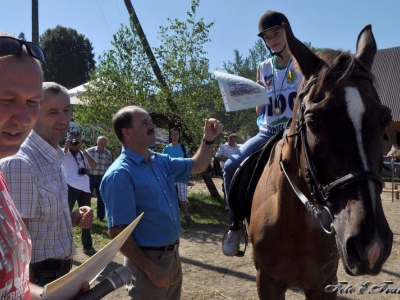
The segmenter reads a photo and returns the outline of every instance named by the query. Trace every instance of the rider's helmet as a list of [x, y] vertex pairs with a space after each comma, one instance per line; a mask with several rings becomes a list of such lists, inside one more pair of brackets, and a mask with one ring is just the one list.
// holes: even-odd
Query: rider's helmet
[[290, 23], [285, 15], [281, 13], [276, 11], [269, 10], [263, 14], [260, 19], [258, 25], [259, 31], [258, 35], [259, 37], [263, 37], [263, 33], [267, 30], [277, 27], [281, 27], [283, 22], [287, 23], [290, 28]]
[[271, 55], [275, 55], [280, 56], [280, 55], [286, 46], [286, 44], [284, 47], [281, 51], [277, 52], [273, 52], [269, 47], [266, 42], [264, 38], [263, 33], [268, 30], [272, 29], [276, 27], [282, 27], [282, 23], [285, 22], [290, 28], [290, 23], [285, 15], [279, 12], [271, 10], [269, 10], [263, 14], [260, 19], [259, 22], [258, 26], [259, 30], [258, 36], [262, 38], [264, 41], [267, 48], [271, 54]]

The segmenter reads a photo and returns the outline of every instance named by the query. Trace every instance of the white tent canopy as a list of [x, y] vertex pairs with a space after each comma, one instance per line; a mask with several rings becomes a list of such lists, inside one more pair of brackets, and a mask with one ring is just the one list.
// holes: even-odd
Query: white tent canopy
[[83, 104], [81, 100], [78, 97], [78, 95], [86, 91], [86, 90], [85, 86], [89, 84], [90, 83], [85, 83], [81, 85], [76, 87], [69, 90], [68, 89], [68, 94], [70, 97], [70, 101], [71, 105]]

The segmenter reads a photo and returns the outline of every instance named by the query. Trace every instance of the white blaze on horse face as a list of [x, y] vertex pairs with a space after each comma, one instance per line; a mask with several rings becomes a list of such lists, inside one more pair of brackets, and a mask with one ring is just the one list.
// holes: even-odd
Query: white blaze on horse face
[[[363, 116], [365, 112], [365, 106], [359, 92], [357, 88], [353, 87], [346, 87], [345, 90], [345, 99], [347, 106], [347, 111], [355, 130], [358, 148], [363, 166], [364, 170], [369, 170], [367, 163], [366, 153], [365, 149], [363, 145], [362, 134], [362, 124]], [[370, 268], [373, 269], [380, 255], [381, 249], [379, 240], [376, 236], [372, 239], [371, 246], [367, 253]], [[374, 214], [377, 210], [376, 207], [377, 199], [375, 199], [376, 192], [376, 185], [370, 180], [368, 180], [368, 186], [372, 200], [372, 207]]]
[[[357, 88], [353, 87], [345, 87], [345, 99], [347, 106], [347, 111], [351, 121], [354, 127], [356, 135], [357, 144], [364, 170], [369, 170], [367, 163], [366, 153], [365, 149], [363, 145], [362, 134], [362, 124], [363, 116], [365, 112], [365, 106], [362, 99], [360, 94]], [[375, 193], [375, 185], [370, 181], [368, 181], [368, 185], [370, 192], [372, 198]], [[375, 205], [376, 201], [372, 201], [374, 211], [376, 211]]]
[[364, 149], [363, 145], [362, 136], [362, 121], [365, 110], [365, 106], [359, 93], [358, 89], [354, 87], [346, 87], [345, 90], [345, 98], [347, 106], [347, 111], [351, 121], [353, 124], [355, 131], [358, 148], [361, 158], [363, 164], [364, 170], [368, 169], [365, 149]]

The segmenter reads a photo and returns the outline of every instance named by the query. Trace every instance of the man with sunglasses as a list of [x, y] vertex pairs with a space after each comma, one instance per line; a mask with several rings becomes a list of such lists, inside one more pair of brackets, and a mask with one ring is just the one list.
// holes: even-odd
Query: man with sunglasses
[[5, 178], [16, 206], [31, 236], [32, 242], [31, 277], [30, 281], [43, 286], [70, 272], [72, 265], [72, 259], [75, 252], [73, 241], [72, 225], [87, 229], [91, 227], [93, 219], [93, 210], [87, 206], [83, 206], [71, 213], [69, 208], [67, 184], [64, 172], [61, 166], [64, 156], [63, 150], [59, 146], [59, 141], [66, 136], [69, 125], [71, 113], [70, 99], [66, 88], [54, 82], [44, 82], [43, 88], [44, 95], [40, 105], [39, 117], [31, 133], [23, 143], [18, 153], [0, 161], [0, 168]]
[[[36, 45], [18, 40], [4, 33], [0, 33], [0, 159], [15, 154], [33, 127], [38, 117], [41, 99], [43, 95], [42, 90], [43, 75], [39, 60], [44, 61], [44, 55], [37, 55], [42, 51]], [[29, 265], [31, 258], [31, 241], [27, 230], [18, 212], [10, 195], [3, 175], [0, 172], [0, 299], [39, 299], [42, 289], [29, 283]]]
[[[18, 151], [21, 144], [29, 134], [38, 118], [41, 100], [43, 96], [42, 86], [43, 74], [40, 63], [44, 61], [44, 56], [40, 48], [35, 44], [19, 40], [3, 32], [0, 32], [0, 159], [14, 154]], [[0, 299], [40, 299], [43, 288], [29, 282], [29, 265], [31, 258], [31, 242], [29, 234], [14, 204], [3, 176], [0, 171]]]

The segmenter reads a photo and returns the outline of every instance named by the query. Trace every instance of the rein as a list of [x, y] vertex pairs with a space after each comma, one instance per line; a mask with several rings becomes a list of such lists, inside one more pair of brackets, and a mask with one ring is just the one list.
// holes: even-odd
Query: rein
[[[314, 165], [310, 157], [310, 151], [308, 146], [304, 116], [305, 106], [303, 99], [305, 95], [317, 81], [317, 76], [302, 88], [297, 97], [299, 102], [296, 124], [296, 132], [291, 135], [286, 135], [283, 140], [284, 143], [285, 139], [295, 137], [295, 149], [298, 148], [298, 139], [301, 138], [301, 144], [305, 157], [306, 162], [305, 171], [305, 175], [308, 188], [315, 201], [311, 202], [298, 188], [287, 173], [285, 163], [282, 159], [282, 151], [280, 159], [280, 167], [296, 195], [302, 202], [305, 206], [307, 211], [319, 220], [321, 227], [327, 234], [331, 234], [335, 232], [333, 223], [334, 219], [332, 214], [327, 206], [325, 205], [330, 195], [338, 190], [342, 190], [355, 182], [367, 180], [372, 180], [376, 182], [382, 191], [383, 183], [381, 176], [376, 171], [366, 170], [353, 172], [342, 177], [328, 184], [324, 185], [319, 181]], [[324, 209], [327, 212], [331, 220], [331, 222], [329, 230], [324, 227], [322, 223], [322, 213]], [[354, 70], [349, 77], [362, 78], [372, 81], [371, 77], [364, 72]], [[300, 161], [299, 152], [297, 149], [297, 159]], [[314, 203], [318, 204], [318, 208]]]

